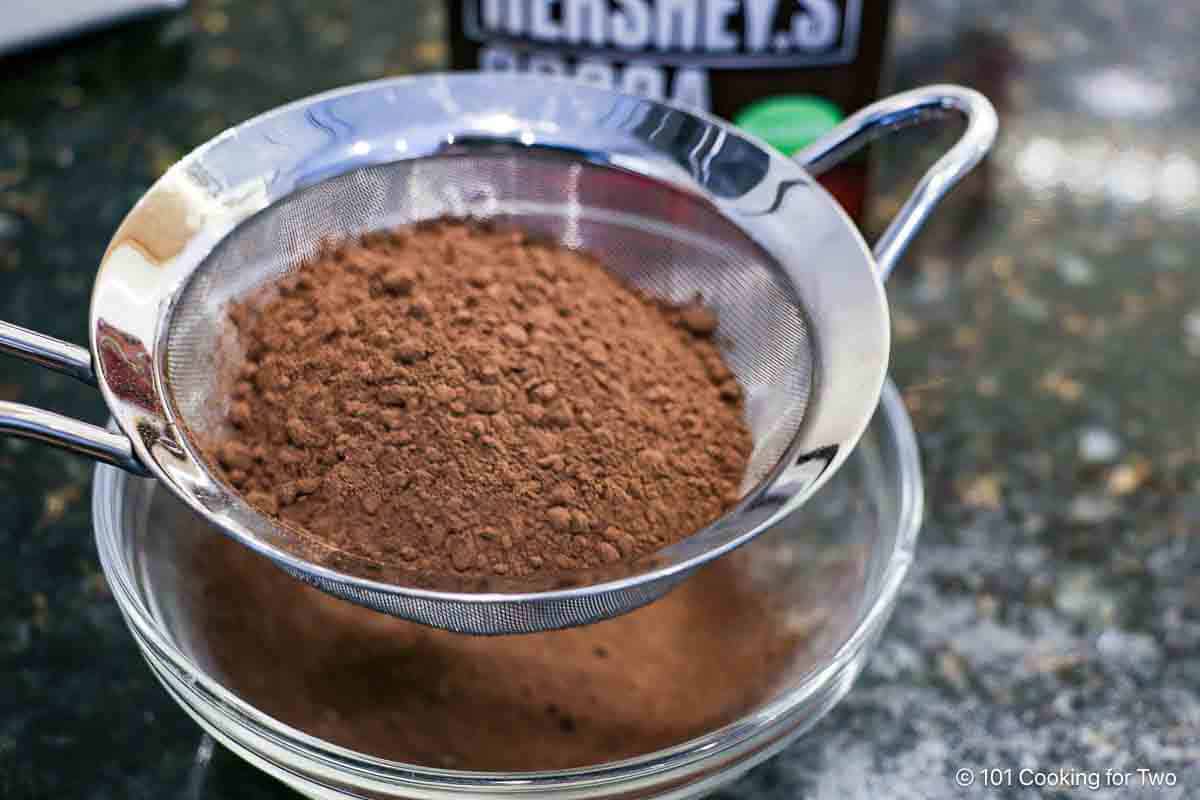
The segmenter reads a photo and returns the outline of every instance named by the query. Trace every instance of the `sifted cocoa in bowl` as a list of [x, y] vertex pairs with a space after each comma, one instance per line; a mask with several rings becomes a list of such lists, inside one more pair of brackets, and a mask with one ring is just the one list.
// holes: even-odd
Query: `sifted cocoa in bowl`
[[805, 615], [795, 618], [796, 591], [756, 578], [750, 552], [740, 551], [706, 567], [661, 600], [616, 619], [568, 630], [526, 635], [480, 637], [437, 630], [354, 606], [296, 581], [253, 552], [208, 528], [189, 562], [183, 602], [192, 616], [191, 648], [216, 678], [255, 708], [311, 736], [373, 756], [424, 766], [476, 770], [550, 770], [601, 764], [651, 753], [711, 732], [742, 717], [818, 662], [827, 623], [820, 604], [824, 598], [841, 596], [846, 567], [835, 564], [812, 574], [803, 591]]
[[716, 315], [702, 306], [670, 307], [633, 291], [586, 254], [481, 223], [443, 220], [333, 244], [261, 295], [232, 305], [229, 312], [245, 352], [228, 419], [234, 434], [206, 455], [255, 508], [314, 537], [331, 551], [428, 575], [555, 576], [640, 557], [687, 536], [716, 519], [735, 501], [752, 446], [740, 389], [719, 353]]

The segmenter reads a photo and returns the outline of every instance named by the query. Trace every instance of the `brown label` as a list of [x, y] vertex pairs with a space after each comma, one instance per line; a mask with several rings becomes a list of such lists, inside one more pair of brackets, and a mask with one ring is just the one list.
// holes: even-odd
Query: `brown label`
[[507, 45], [518, 49], [565, 50], [576, 56], [728, 69], [845, 64], [853, 60], [857, 52], [862, 0], [629, 0], [462, 0], [463, 30], [467, 38], [499, 48]]
[[708, 110], [728, 118], [756, 98], [783, 92], [803, 91], [828, 97], [844, 109], [873, 95], [877, 81], [887, 1], [875, 0], [867, 11], [865, 0], [448, 0], [455, 67], [500, 72], [525, 72], [570, 77], [601, 87]]

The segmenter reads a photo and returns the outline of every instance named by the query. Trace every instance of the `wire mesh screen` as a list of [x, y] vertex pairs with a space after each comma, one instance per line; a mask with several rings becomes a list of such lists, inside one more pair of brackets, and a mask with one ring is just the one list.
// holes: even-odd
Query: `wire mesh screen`
[[649, 296], [681, 304], [700, 297], [719, 317], [718, 337], [728, 365], [744, 391], [754, 447], [742, 489], [747, 492], [770, 473], [795, 437], [808, 402], [814, 367], [810, 339], [796, 293], [762, 249], [704, 199], [652, 178], [546, 151], [487, 148], [354, 170], [291, 194], [237, 228], [218, 245], [185, 286], [170, 317], [164, 362], [165, 382], [181, 421], [194, 435], [219, 436], [227, 413], [232, 375], [241, 360], [239, 344], [224, 311], [231, 298], [270, 297], [269, 284], [316, 254], [323, 241], [445, 216], [485, 218], [512, 225], [590, 253], [621, 279]]

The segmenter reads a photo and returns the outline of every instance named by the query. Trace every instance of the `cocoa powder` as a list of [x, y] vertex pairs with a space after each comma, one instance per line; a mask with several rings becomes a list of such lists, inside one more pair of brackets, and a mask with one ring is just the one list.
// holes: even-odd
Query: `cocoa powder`
[[698, 305], [672, 309], [632, 291], [588, 255], [480, 223], [444, 220], [331, 245], [261, 296], [235, 304], [228, 310], [246, 352], [227, 419], [236, 435], [213, 446], [206, 456], [254, 507], [315, 538], [336, 553], [427, 575], [505, 576], [560, 575], [643, 557], [706, 526], [734, 503], [751, 448], [740, 389], [720, 356], [714, 313]]
[[454, 634], [402, 621], [340, 601], [293, 579], [256, 554], [197, 522], [198, 545], [189, 561], [182, 603], [189, 611], [189, 643], [210, 673], [244, 700], [275, 719], [322, 740], [378, 757], [433, 767], [479, 770], [549, 770], [594, 765], [651, 753], [710, 732], [740, 718], [818, 663], [823, 626], [794, 623], [795, 608], [818, 609], [822, 589], [836, 597], [829, 568], [813, 575], [806, 600], [756, 576], [748, 547], [701, 570], [660, 601], [616, 619], [574, 629], [529, 635], [482, 637]]

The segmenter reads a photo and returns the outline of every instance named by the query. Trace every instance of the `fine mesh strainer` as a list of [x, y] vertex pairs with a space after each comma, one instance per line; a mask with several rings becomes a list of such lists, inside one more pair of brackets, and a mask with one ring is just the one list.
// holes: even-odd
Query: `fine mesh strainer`
[[[881, 281], [941, 196], [985, 154], [996, 135], [995, 113], [981, 94], [941, 85], [900, 94], [865, 108], [791, 161], [729, 125], [707, 115], [575, 83], [533, 76], [457, 74], [387, 80], [343, 89], [293, 103], [224, 133], [172, 167], [133, 208], [106, 251], [95, 282], [90, 315], [91, 352], [0, 322], [0, 348], [99, 386], [121, 432], [112, 432], [28, 406], [0, 402], [0, 431], [40, 439], [163, 481], [191, 507], [233, 537], [324, 591], [392, 615], [447, 629], [478, 634], [529, 632], [583, 624], [627, 612], [660, 596], [700, 565], [747, 541], [803, 503], [842, 463], [869, 421], [880, 395], [889, 351], [888, 311]], [[430, 583], [394, 567], [324, 552], [317, 566], [313, 541], [260, 515], [208, 469], [197, 452], [196, 437], [221, 436], [229, 377], [239, 361], [238, 343], [224, 317], [225, 305], [293, 269], [326, 239], [448, 215], [496, 219], [589, 251], [616, 274], [651, 295], [681, 303], [700, 295], [717, 314], [726, 359], [745, 393], [754, 449], [738, 506], [708, 527], [640, 562], [582, 576], [571, 586], [490, 580]], [[885, 130], [955, 111], [968, 120], [960, 140], [928, 173], [871, 253], [852, 223], [812, 176]]]

